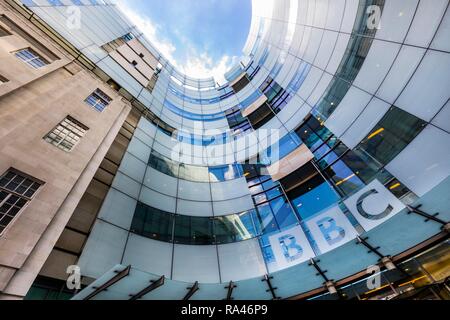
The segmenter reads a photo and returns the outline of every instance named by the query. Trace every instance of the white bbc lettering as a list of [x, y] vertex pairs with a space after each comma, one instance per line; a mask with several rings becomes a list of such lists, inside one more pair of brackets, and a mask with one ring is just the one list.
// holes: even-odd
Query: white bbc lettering
[[321, 214], [308, 220], [306, 223], [322, 254], [330, 251], [356, 238], [357, 232], [344, 214], [338, 206], [334, 206]]
[[300, 227], [297, 226], [269, 237], [269, 241], [271, 245], [275, 260], [276, 261], [275, 266], [271, 266], [271, 272], [287, 268], [301, 263], [310, 259], [315, 256], [315, 255], [304, 233]]
[[360, 191], [348, 199], [344, 201], [345, 204], [349, 209], [361, 225], [367, 232], [381, 224], [405, 208], [405, 205], [399, 200], [377, 180], [376, 180]]

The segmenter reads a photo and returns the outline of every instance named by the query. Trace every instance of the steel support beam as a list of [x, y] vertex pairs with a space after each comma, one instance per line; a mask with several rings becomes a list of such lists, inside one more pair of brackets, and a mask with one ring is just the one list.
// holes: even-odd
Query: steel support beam
[[152, 280], [150, 285], [145, 288], [138, 293], [134, 295], [131, 295], [131, 297], [129, 300], [133, 301], [141, 299], [143, 297], [149, 293], [164, 285], [165, 281], [165, 277], [163, 275], [161, 278], [155, 281]]
[[186, 289], [188, 289], [189, 290], [187, 294], [183, 299], [185, 301], [189, 300], [199, 289], [199, 285], [197, 280], [192, 287]]
[[128, 266], [128, 267], [121, 271], [116, 271], [116, 275], [104, 284], [98, 287], [93, 287], [94, 291], [83, 299], [84, 300], [89, 300], [91, 299], [103, 291], [107, 290], [110, 287], [129, 275], [131, 269], [131, 265]]

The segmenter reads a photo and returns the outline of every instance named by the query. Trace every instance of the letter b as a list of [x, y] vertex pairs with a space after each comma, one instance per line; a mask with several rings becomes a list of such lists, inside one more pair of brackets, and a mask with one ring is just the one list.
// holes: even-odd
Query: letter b
[[295, 237], [291, 235], [286, 235], [284, 236], [279, 238], [279, 242], [282, 248], [285, 257], [288, 262], [291, 262], [298, 259], [299, 258], [303, 255], [303, 251], [302, 247], [298, 244]]

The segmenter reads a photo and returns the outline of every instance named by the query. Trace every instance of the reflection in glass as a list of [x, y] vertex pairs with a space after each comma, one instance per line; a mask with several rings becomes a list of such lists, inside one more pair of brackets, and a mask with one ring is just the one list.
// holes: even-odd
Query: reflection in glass
[[173, 215], [168, 214], [165, 212], [148, 206], [141, 203], [138, 203], [136, 208], [131, 227], [131, 232], [141, 235], [145, 237], [157, 240], [168, 242], [172, 241]]
[[206, 167], [197, 166], [193, 166], [185, 164], [180, 164], [179, 174], [179, 178], [182, 179], [195, 182], [209, 182], [209, 177], [208, 168]]
[[272, 210], [279, 227], [279, 228], [283, 228], [295, 225], [298, 221], [288, 201], [284, 197], [280, 197], [270, 202], [270, 206]]
[[304, 191], [298, 196], [291, 201], [293, 205], [300, 217], [304, 220], [306, 220], [320, 213], [334, 205], [341, 199], [326, 181], [317, 186], [313, 184]]
[[424, 121], [405, 111], [393, 106], [363, 142], [359, 145], [359, 149], [375, 159], [383, 165], [387, 165], [391, 161], [423, 130], [426, 124]]
[[155, 151], [153, 151], [150, 157], [149, 164], [152, 168], [160, 172], [173, 177], [178, 177], [178, 164], [164, 156]]
[[198, 217], [178, 215], [156, 209], [142, 203], [138, 203], [135, 212], [130, 230], [131, 232], [142, 236], [148, 238], [166, 242], [170, 242], [174, 241], [178, 244], [191, 245], [203, 245], [224, 244], [247, 240], [257, 237], [260, 233], [255, 229], [255, 225], [253, 219], [256, 215], [254, 210], [247, 211], [239, 214], [217, 217]]
[[336, 188], [341, 194], [343, 196], [347, 196], [364, 187], [364, 184], [358, 176], [357, 172], [353, 172], [343, 161], [338, 161], [323, 172], [332, 180]]
[[278, 230], [278, 227], [274, 216], [273, 215], [271, 208], [269, 203], [267, 203], [262, 205], [258, 206], [257, 211], [253, 212], [253, 220], [254, 220], [257, 233], [261, 234], [262, 233], [268, 233], [273, 232]]
[[210, 167], [209, 169], [209, 173], [210, 181], [213, 182], [220, 182], [232, 180], [242, 177], [242, 167], [239, 165], [226, 165], [224, 166]]
[[252, 219], [252, 215], [249, 211], [241, 214], [228, 216], [218, 217], [214, 220], [214, 230], [217, 244], [222, 244], [231, 243], [251, 239], [257, 236], [253, 223]]
[[212, 218], [194, 217], [187, 216], [177, 215], [175, 219], [175, 226], [174, 239], [175, 243], [181, 244], [194, 245], [207, 245], [214, 244], [213, 227], [213, 222]]

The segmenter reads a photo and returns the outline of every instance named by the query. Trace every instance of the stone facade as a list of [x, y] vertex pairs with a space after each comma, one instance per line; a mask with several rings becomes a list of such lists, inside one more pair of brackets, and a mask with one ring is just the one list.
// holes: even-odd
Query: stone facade
[[[120, 95], [88, 70], [82, 67], [60, 48], [28, 21], [14, 12], [4, 2], [0, 2], [0, 26], [11, 34], [0, 38], [0, 74], [7, 82], [0, 84], [0, 176], [12, 167], [45, 183], [35, 196], [0, 236], [0, 298], [19, 299], [25, 296], [50, 254], [97, 170], [131, 110], [129, 104], [122, 99]], [[46, 142], [43, 137], [62, 121], [68, 114], [89, 128], [86, 134], [71, 152], [66, 152]], [[50, 63], [36, 70], [16, 57], [13, 53], [24, 48], [31, 48]], [[83, 101], [98, 88], [114, 99], [103, 112], [99, 112]]]

